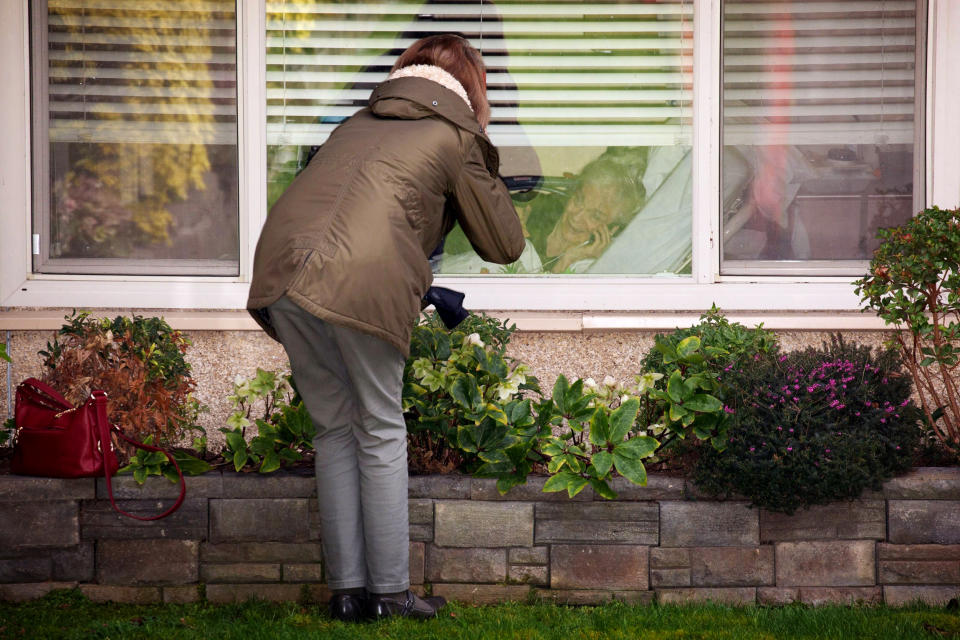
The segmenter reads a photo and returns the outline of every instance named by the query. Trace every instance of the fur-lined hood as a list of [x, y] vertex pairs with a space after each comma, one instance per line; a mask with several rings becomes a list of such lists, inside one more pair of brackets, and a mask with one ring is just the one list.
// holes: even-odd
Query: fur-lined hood
[[397, 70], [393, 72], [388, 76], [387, 81], [399, 78], [410, 77], [417, 77], [427, 79], [437, 83], [452, 91], [462, 98], [469, 108], [474, 111], [466, 91], [462, 84], [451, 74], [445, 70], [437, 66], [429, 65], [412, 65]]

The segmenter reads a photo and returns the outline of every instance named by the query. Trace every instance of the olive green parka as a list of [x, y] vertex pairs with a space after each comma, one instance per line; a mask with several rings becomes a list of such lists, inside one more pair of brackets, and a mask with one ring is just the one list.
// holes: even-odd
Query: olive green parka
[[337, 127], [303, 171], [271, 208], [257, 245], [247, 308], [260, 325], [276, 340], [266, 307], [284, 295], [317, 318], [382, 338], [408, 357], [411, 331], [421, 309], [421, 299], [433, 280], [428, 257], [457, 221], [478, 254], [487, 261], [505, 264], [517, 260], [525, 246], [521, 226], [506, 188], [498, 176], [499, 154], [481, 129], [470, 107], [457, 93], [432, 80], [420, 77], [403, 77], [383, 82], [373, 91], [368, 105]]

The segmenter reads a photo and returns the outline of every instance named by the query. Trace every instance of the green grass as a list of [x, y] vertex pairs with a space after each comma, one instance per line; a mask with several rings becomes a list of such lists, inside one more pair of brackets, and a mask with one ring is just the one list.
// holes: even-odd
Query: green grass
[[265, 640], [296, 638], [360, 640], [369, 639], [468, 640], [708, 640], [863, 639], [878, 640], [940, 638], [960, 638], [960, 617], [954, 612], [921, 606], [899, 609], [880, 607], [727, 607], [718, 605], [662, 606], [630, 606], [614, 603], [596, 607], [567, 607], [545, 604], [507, 604], [485, 607], [450, 605], [440, 619], [424, 622], [397, 620], [352, 625], [331, 621], [321, 606], [256, 602], [232, 605], [131, 605], [91, 603], [77, 592], [61, 590], [36, 601], [20, 604], [0, 603], [0, 638], [44, 639], [199, 638]]

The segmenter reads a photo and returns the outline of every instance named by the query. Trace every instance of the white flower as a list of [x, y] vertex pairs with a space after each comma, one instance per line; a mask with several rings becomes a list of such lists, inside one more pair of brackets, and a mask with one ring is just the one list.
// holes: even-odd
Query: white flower
[[627, 402], [630, 398], [630, 396], [628, 395], [621, 395], [620, 399], [619, 400], [621, 405], [622, 405]]
[[606, 387], [613, 388], [617, 387], [618, 383], [616, 379], [611, 376], [607, 375], [603, 380], [602, 384]]
[[638, 394], [642, 394], [655, 386], [655, 382], [663, 377], [663, 374], [650, 372], [652, 373], [646, 373], [636, 377], [638, 384], [638, 388], [637, 390]]
[[241, 374], [237, 374], [234, 379], [234, 385], [239, 386], [241, 386], [245, 381], [245, 377]]
[[598, 385], [592, 377], [588, 377], [583, 383], [585, 387], [594, 390], [598, 389]]
[[481, 339], [478, 333], [470, 333], [466, 338], [464, 343], [474, 345], [484, 348], [485, 344]]

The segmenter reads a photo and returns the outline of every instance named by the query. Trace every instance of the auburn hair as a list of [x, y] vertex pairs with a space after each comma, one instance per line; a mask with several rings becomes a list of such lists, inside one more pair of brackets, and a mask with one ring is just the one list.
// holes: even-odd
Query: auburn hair
[[490, 121], [490, 108], [486, 93], [485, 66], [480, 53], [464, 38], [455, 34], [449, 33], [428, 36], [417, 40], [400, 55], [391, 71], [395, 71], [413, 65], [431, 65], [444, 69], [460, 82], [466, 92], [478, 121], [485, 131]]

